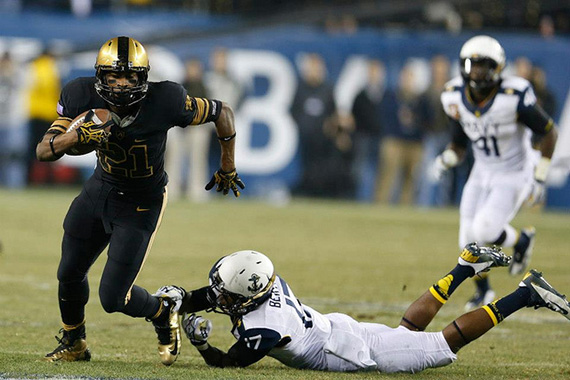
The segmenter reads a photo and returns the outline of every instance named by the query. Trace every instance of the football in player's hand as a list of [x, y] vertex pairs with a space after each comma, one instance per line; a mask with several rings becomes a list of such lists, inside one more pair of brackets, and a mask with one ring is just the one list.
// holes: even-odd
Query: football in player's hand
[[[74, 119], [72, 121], [67, 129], [67, 133], [77, 133], [76, 129], [83, 125], [86, 117], [89, 112], [93, 110], [93, 115], [91, 119], [94, 122], [95, 126], [102, 125], [106, 123], [111, 120], [111, 111], [104, 109], [93, 109], [84, 112], [79, 115]], [[65, 153], [71, 155], [83, 155], [91, 152], [97, 148], [97, 144], [78, 144]], [[105, 131], [110, 132], [111, 126], [110, 124], [109, 126], [105, 127]]]

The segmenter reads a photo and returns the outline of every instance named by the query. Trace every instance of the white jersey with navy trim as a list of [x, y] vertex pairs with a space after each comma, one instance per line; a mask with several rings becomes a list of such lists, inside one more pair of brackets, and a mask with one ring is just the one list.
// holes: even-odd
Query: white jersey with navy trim
[[276, 347], [271, 350], [269, 355], [289, 366], [300, 368], [318, 369], [322, 370], [326, 369], [326, 361], [323, 348], [331, 333], [331, 325], [329, 320], [308, 306], [301, 304], [285, 281], [277, 275], [275, 281], [270, 298], [256, 309], [241, 317], [233, 331], [235, 337], [239, 340], [243, 340], [249, 348], [256, 349], [262, 348], [266, 345], [275, 346], [275, 340], [279, 341], [278, 345], [283, 344], [282, 348]]
[[403, 327], [393, 328], [380, 324], [362, 323], [357, 321], [345, 314], [335, 313], [324, 315], [300, 302], [283, 279], [277, 276], [272, 290], [271, 297], [254, 310], [242, 316], [237, 322], [232, 334], [249, 348], [262, 350], [271, 348], [268, 355], [291, 367], [297, 368], [343, 372], [377, 370], [383, 372], [417, 372], [429, 367], [436, 367], [451, 363], [456, 357], [447, 344], [442, 333], [413, 332]]
[[465, 133], [471, 140], [476, 163], [494, 171], [512, 171], [521, 170], [533, 162], [536, 157], [531, 146], [531, 140], [532, 132], [526, 125], [518, 121], [518, 114], [525, 109], [536, 106], [536, 97], [530, 83], [521, 77], [511, 76], [503, 79], [495, 95], [485, 104], [480, 107], [474, 104], [465, 90], [464, 82], [461, 77], [457, 77], [448, 82], [445, 90], [441, 96], [441, 101], [446, 114], [453, 119], [460, 123]]

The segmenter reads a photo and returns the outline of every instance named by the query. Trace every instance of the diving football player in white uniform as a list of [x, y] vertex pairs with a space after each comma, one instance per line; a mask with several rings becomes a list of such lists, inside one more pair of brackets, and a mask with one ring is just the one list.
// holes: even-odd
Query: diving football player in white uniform
[[[447, 148], [435, 161], [434, 170], [436, 177], [440, 178], [446, 170], [460, 163], [470, 142], [475, 160], [471, 173], [463, 191], [460, 206], [459, 247], [476, 240], [480, 244], [493, 244], [508, 248], [513, 247], [513, 260], [509, 269], [511, 275], [518, 275], [525, 271], [531, 256], [535, 237], [535, 227], [524, 228], [519, 231], [509, 224], [524, 202], [534, 204], [542, 201], [544, 194], [544, 185], [557, 137], [553, 121], [536, 102], [536, 98], [531, 84], [523, 78], [514, 76], [500, 77], [505, 64], [505, 53], [499, 41], [487, 36], [476, 36], [466, 42], [460, 52], [461, 75], [448, 82], [441, 96], [442, 105], [451, 122], [454, 131], [452, 141]], [[468, 310], [490, 302], [495, 296], [487, 277], [476, 278], [477, 291], [465, 306]], [[532, 133], [540, 137], [540, 154], [530, 146]]]
[[[514, 292], [475, 311], [463, 315], [439, 332], [427, 332], [423, 331], [455, 290], [465, 279], [498, 266], [507, 266], [511, 258], [496, 248], [480, 247], [473, 243], [463, 249], [456, 266], [409, 307], [397, 329], [380, 324], [359, 322], [344, 314], [336, 313], [324, 315], [299, 301], [286, 281], [275, 274], [273, 265], [269, 258], [256, 251], [240, 251], [224, 257], [215, 263], [209, 275], [210, 286], [186, 293], [181, 287], [169, 286], [161, 287], [155, 295], [172, 299], [179, 305], [179, 312], [184, 314], [182, 326], [187, 336], [209, 365], [219, 367], [246, 367], [266, 356], [273, 357], [288, 366], [301, 369], [347, 372], [351, 371], [416, 372], [429, 368], [447, 365], [453, 362], [459, 349], [482, 335], [511, 314], [524, 307], [546, 307], [569, 318], [570, 306], [567, 300], [543, 279], [541, 273], [531, 270], [523, 279]], [[210, 345], [207, 341], [212, 329], [211, 321], [192, 313], [205, 308], [229, 315], [234, 325], [232, 332], [237, 341], [226, 353]]]

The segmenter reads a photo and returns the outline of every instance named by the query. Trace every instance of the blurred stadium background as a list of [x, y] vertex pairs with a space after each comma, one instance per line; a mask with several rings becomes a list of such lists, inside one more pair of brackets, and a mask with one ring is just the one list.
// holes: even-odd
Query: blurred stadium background
[[[337, 115], [350, 115], [354, 99], [367, 82], [366, 60], [379, 58], [386, 67], [386, 89], [398, 91], [400, 71], [405, 67], [413, 70], [416, 96], [425, 91], [430, 83], [430, 59], [440, 54], [451, 61], [451, 76], [457, 75], [457, 55], [463, 42], [474, 34], [491, 34], [503, 43], [509, 63], [506, 71], [525, 75], [518, 62], [526, 58], [527, 66], [541, 71], [547, 107], [560, 127], [560, 137], [549, 182], [547, 207], [570, 209], [570, 188], [567, 180], [570, 161], [570, 3], [550, 0], [498, 1], [451, 0], [447, 1], [374, 1], [136, 0], [0, 0], [0, 51], [5, 58], [9, 55], [13, 66], [3, 65], [0, 128], [0, 184], [9, 188], [21, 188], [30, 185], [80, 183], [90, 172], [95, 159], [91, 156], [61, 160], [66, 166], [51, 177], [33, 165], [32, 114], [40, 97], [46, 76], [53, 75], [59, 86], [78, 76], [92, 75], [96, 51], [104, 41], [118, 35], [129, 35], [141, 41], [148, 48], [151, 64], [151, 80], [185, 81], [185, 61], [198, 59], [206, 72], [211, 70], [211, 54], [220, 46], [228, 51], [228, 71], [242, 88], [239, 104], [235, 104], [238, 133], [237, 168], [249, 187], [244, 196], [259, 197], [282, 203], [288, 201], [300, 180], [303, 164], [299, 157], [300, 131], [306, 127], [295, 124], [291, 109], [304, 58], [311, 52], [322, 56], [326, 69], [326, 80], [333, 88]], [[317, 196], [349, 198], [366, 202], [373, 202], [378, 170], [378, 145], [359, 155], [353, 131], [348, 129], [349, 148], [343, 148], [340, 167], [323, 170], [324, 175], [333, 176], [342, 170], [348, 191], [322, 191]], [[430, 158], [424, 138], [424, 158], [413, 202], [422, 206], [456, 205], [468, 168], [457, 173], [452, 186], [447, 188], [447, 201], [437, 201], [434, 195], [420, 198], [421, 190], [435, 191], [425, 173]], [[55, 73], [37, 71], [33, 61], [44, 52], [52, 54], [57, 64]], [[212, 144], [209, 172], [216, 168], [216, 146]]]

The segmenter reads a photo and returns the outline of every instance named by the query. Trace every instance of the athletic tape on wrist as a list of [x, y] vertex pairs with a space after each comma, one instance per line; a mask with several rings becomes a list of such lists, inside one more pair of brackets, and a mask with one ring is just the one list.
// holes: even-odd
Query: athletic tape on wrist
[[442, 162], [445, 166], [449, 168], [454, 167], [459, 163], [459, 159], [457, 154], [454, 150], [450, 149], [446, 149], [441, 155]]
[[548, 172], [551, 161], [552, 160], [546, 157], [541, 157], [541, 158], [535, 169], [534, 176], [536, 180], [541, 182], [545, 182], [547, 177]]

